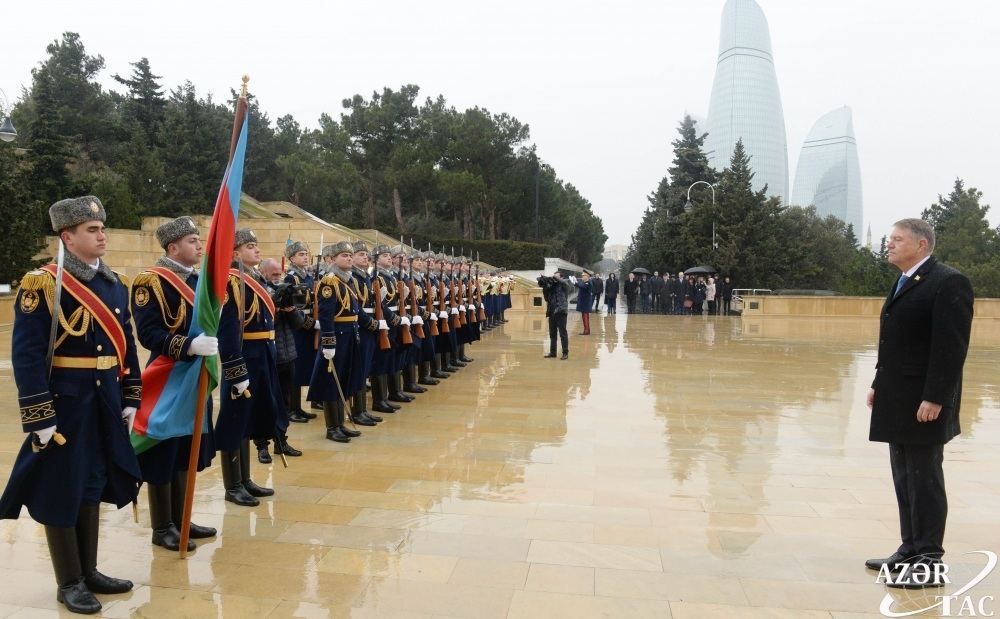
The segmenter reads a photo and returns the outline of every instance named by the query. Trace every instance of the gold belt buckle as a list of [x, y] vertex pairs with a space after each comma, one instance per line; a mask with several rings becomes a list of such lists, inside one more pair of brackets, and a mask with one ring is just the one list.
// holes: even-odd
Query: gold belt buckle
[[118, 360], [116, 356], [98, 356], [96, 359], [96, 370], [105, 370], [113, 368], [118, 365]]

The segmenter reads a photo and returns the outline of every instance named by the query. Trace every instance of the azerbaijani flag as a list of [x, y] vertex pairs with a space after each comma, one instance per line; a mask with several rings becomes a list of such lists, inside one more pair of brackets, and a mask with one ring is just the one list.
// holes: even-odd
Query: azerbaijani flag
[[[192, 435], [196, 408], [205, 406], [207, 402], [198, 402], [198, 384], [203, 362], [209, 375], [208, 394], [219, 384], [219, 369], [216, 357], [197, 357], [192, 361], [176, 361], [161, 354], [142, 372], [143, 394], [140, 408], [136, 415], [131, 438], [133, 449], [138, 455], [164, 439]], [[238, 217], [247, 140], [248, 122], [245, 105], [238, 105], [233, 134], [239, 136], [225, 172], [214, 210], [195, 294], [193, 316], [187, 337], [204, 334], [217, 337], [222, 305], [225, 295]]]

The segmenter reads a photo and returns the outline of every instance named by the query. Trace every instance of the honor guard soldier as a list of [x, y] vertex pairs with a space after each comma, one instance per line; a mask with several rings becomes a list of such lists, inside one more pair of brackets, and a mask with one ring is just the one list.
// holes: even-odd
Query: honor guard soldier
[[[377, 396], [377, 402], [372, 406], [375, 411], [390, 413], [399, 409], [392, 402], [408, 403], [413, 399], [401, 393], [389, 379], [396, 373], [396, 356], [395, 351], [399, 346], [399, 328], [401, 320], [397, 314], [399, 302], [394, 278], [390, 272], [392, 265], [391, 249], [385, 245], [378, 245], [371, 251], [376, 261], [376, 272], [373, 280], [378, 282], [381, 299], [382, 322], [378, 324], [380, 329], [388, 329], [389, 349], [376, 349], [372, 374], [375, 378], [375, 385], [378, 391], [373, 391], [373, 401]], [[380, 299], [374, 299], [377, 304]]]
[[431, 363], [435, 356], [434, 344], [437, 327], [437, 313], [433, 304], [433, 295], [430, 281], [427, 276], [427, 265], [428, 253], [416, 252], [411, 256], [411, 264], [413, 272], [412, 278], [416, 297], [416, 305], [424, 335], [420, 342], [419, 350], [414, 350], [414, 362], [416, 366], [418, 384], [431, 386], [437, 385], [441, 382], [432, 376]]
[[426, 393], [426, 389], [418, 384], [417, 366], [422, 349], [423, 331], [423, 321], [422, 310], [417, 306], [416, 299], [418, 292], [415, 285], [410, 286], [413, 281], [412, 272], [413, 256], [402, 250], [399, 259], [399, 278], [402, 283], [402, 296], [400, 300], [400, 314], [405, 324], [400, 328], [409, 330], [411, 344], [403, 346], [403, 351], [400, 361], [399, 372], [401, 384], [401, 391], [408, 393]]
[[468, 364], [475, 360], [465, 355], [465, 347], [477, 339], [475, 303], [472, 294], [471, 266], [469, 261], [463, 257], [459, 262], [460, 273], [459, 278], [460, 304], [460, 312], [464, 314], [465, 321], [460, 332], [458, 357], [461, 362]]
[[[190, 217], [180, 217], [157, 227], [155, 235], [165, 253], [154, 266], [136, 276], [132, 286], [131, 307], [139, 343], [150, 351], [149, 364], [163, 354], [176, 361], [190, 361], [199, 356], [211, 356], [218, 353], [218, 338], [202, 334], [190, 339], [187, 335], [191, 324], [198, 276], [194, 269], [201, 261], [203, 247], [198, 228]], [[178, 550], [180, 541], [179, 527], [183, 508], [191, 439], [191, 435], [163, 440], [137, 456], [143, 480], [147, 485], [153, 544], [172, 550]], [[198, 472], [210, 465], [214, 452], [211, 431], [203, 433], [199, 453]], [[190, 539], [209, 538], [216, 535], [216, 529], [190, 523]], [[209, 398], [207, 416], [211, 428], [211, 400]], [[189, 540], [187, 550], [194, 550], [195, 543]]]
[[272, 300], [255, 268], [261, 261], [257, 240], [252, 230], [243, 229], [236, 231], [233, 254], [234, 258], [227, 283], [227, 297], [222, 309], [219, 328], [219, 350], [223, 377], [220, 396], [221, 406], [215, 429], [216, 447], [220, 452], [226, 500], [242, 506], [255, 506], [259, 504], [258, 497], [273, 496], [273, 489], [260, 486], [252, 481], [250, 475], [249, 439], [266, 440], [273, 437], [280, 443], [282, 437], [274, 435], [284, 431], [288, 423], [279, 400], [280, 390], [277, 380], [274, 322], [275, 309]]
[[311, 258], [308, 246], [304, 242], [297, 241], [286, 244], [284, 252], [290, 263], [283, 282], [306, 289], [305, 305], [301, 309], [308, 317], [301, 327], [294, 332], [294, 339], [297, 356], [295, 363], [294, 378], [287, 392], [291, 395], [287, 410], [291, 422], [302, 423], [315, 418], [316, 414], [306, 411], [302, 408], [301, 387], [309, 387], [317, 348], [317, 338], [313, 313], [313, 300], [312, 296], [316, 281], [308, 270]]
[[129, 439], [129, 426], [142, 399], [140, 369], [132, 333], [127, 283], [101, 260], [106, 251], [105, 211], [98, 197], [88, 196], [58, 201], [48, 209], [52, 227], [66, 248], [63, 259], [24, 275], [16, 300], [12, 339], [14, 379], [18, 390], [22, 427], [27, 436], [15, 460], [6, 489], [0, 499], [0, 518], [16, 520], [23, 505], [34, 520], [43, 525], [58, 587], [56, 599], [74, 613], [93, 614], [103, 608], [93, 594], [121, 594], [133, 589], [130, 581], [107, 577], [97, 570], [99, 503], [106, 502], [122, 507], [136, 500], [141, 473]]
[[[375, 358], [375, 350], [378, 346], [378, 330], [388, 331], [389, 327], [385, 320], [379, 321], [375, 319], [375, 293], [368, 271], [369, 260], [368, 247], [364, 241], [359, 241], [352, 246], [354, 252], [351, 256], [351, 284], [362, 312], [358, 315], [359, 349], [358, 372], [351, 371], [350, 391], [355, 394], [351, 406], [351, 421], [360, 426], [374, 426], [383, 419], [368, 412], [368, 399], [365, 393], [365, 384], [371, 376], [373, 362]], [[379, 403], [376, 382], [372, 377], [372, 410], [391, 413], [397, 411], [387, 403]]]
[[333, 261], [317, 288], [318, 319], [320, 324], [320, 348], [314, 359], [314, 368], [307, 397], [311, 401], [321, 402], [323, 406], [327, 440], [348, 444], [352, 437], [360, 436], [360, 432], [350, 431], [345, 426], [346, 398], [353, 394], [349, 391], [353, 372], [358, 372], [360, 355], [358, 318], [361, 310], [352, 282], [353, 277], [351, 272], [353, 247], [349, 242], [343, 241], [323, 249], [324, 257], [332, 254]]

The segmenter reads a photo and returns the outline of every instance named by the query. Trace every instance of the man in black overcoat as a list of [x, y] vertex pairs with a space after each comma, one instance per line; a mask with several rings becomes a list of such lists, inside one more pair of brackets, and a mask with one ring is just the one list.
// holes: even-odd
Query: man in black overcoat
[[905, 563], [911, 566], [886, 585], [899, 588], [919, 588], [946, 584], [941, 570], [947, 506], [942, 463], [944, 444], [960, 433], [959, 412], [963, 369], [969, 342], [973, 309], [973, 290], [965, 275], [931, 257], [935, 242], [933, 228], [921, 219], [904, 219], [895, 224], [888, 242], [888, 260], [902, 272], [882, 307], [876, 374], [866, 401], [871, 410], [870, 440], [888, 443], [893, 480], [898, 504], [902, 544], [889, 558], [866, 560], [867, 568], [899, 573]]

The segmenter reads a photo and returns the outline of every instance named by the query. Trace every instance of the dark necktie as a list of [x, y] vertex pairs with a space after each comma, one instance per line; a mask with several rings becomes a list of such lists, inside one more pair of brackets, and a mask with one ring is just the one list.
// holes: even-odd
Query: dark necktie
[[904, 285], [908, 281], [909, 277], [904, 274], [900, 276], [893, 296], [897, 296]]

